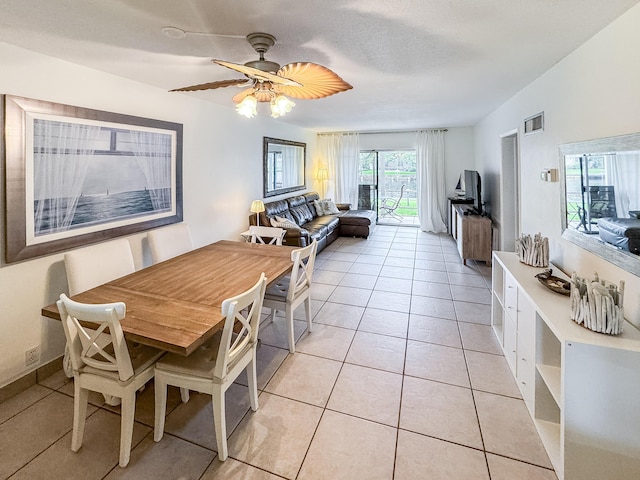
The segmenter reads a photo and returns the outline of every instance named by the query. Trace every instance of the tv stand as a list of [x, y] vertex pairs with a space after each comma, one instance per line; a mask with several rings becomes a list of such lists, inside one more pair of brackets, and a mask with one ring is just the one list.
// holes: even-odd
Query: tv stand
[[453, 211], [452, 207], [456, 204], [471, 204], [475, 201], [473, 199], [459, 196], [452, 196], [448, 198], [448, 214], [447, 233], [452, 234], [453, 232]]
[[451, 206], [452, 224], [452, 236], [456, 241], [458, 250], [464, 264], [469, 259], [484, 261], [487, 265], [491, 265], [492, 249], [492, 223], [490, 218], [476, 214], [474, 209], [471, 205], [463, 204], [455, 204]]

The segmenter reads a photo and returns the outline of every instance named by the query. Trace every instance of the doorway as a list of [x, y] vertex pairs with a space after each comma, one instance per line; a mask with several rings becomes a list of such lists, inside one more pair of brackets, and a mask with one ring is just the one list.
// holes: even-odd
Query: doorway
[[519, 208], [520, 204], [519, 195], [520, 190], [517, 130], [507, 133], [501, 136], [501, 164], [500, 187], [500, 243], [499, 248], [503, 251], [515, 251], [515, 240], [520, 234], [520, 227]]
[[377, 211], [377, 224], [418, 226], [417, 201], [416, 154], [414, 149], [406, 149], [404, 150], [372, 150], [360, 152], [359, 179], [359, 194], [358, 209], [369, 209]]

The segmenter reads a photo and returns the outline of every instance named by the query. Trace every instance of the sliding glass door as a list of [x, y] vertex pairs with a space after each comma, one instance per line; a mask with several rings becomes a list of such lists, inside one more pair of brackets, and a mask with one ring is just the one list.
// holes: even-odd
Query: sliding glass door
[[417, 211], [416, 172], [416, 157], [415, 150], [382, 150], [360, 151], [359, 192], [359, 203], [358, 208], [377, 210], [378, 224], [411, 225], [418, 225]]
[[358, 209], [371, 210], [376, 210], [377, 206], [378, 181], [377, 160], [377, 154], [373, 151], [360, 151], [360, 162], [358, 176], [359, 176], [358, 187]]

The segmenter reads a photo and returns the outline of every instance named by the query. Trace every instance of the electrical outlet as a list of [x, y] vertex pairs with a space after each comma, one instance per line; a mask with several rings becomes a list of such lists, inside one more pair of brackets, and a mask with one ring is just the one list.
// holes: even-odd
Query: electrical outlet
[[25, 366], [29, 366], [38, 363], [40, 359], [40, 346], [37, 346], [30, 349], [25, 352]]

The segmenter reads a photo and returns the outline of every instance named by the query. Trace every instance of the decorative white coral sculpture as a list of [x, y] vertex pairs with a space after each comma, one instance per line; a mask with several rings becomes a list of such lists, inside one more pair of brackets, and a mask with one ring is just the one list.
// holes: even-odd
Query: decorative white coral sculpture
[[519, 258], [522, 263], [536, 267], [547, 267], [549, 262], [549, 246], [547, 237], [542, 237], [540, 233], [538, 233], [532, 238], [530, 235], [526, 234], [515, 240], [516, 248]]
[[593, 280], [580, 277], [574, 272], [571, 278], [571, 319], [577, 323], [597, 332], [616, 335], [622, 333], [624, 321], [623, 303], [624, 297], [624, 281], [620, 281], [619, 287], [611, 282], [599, 279], [597, 272]]

